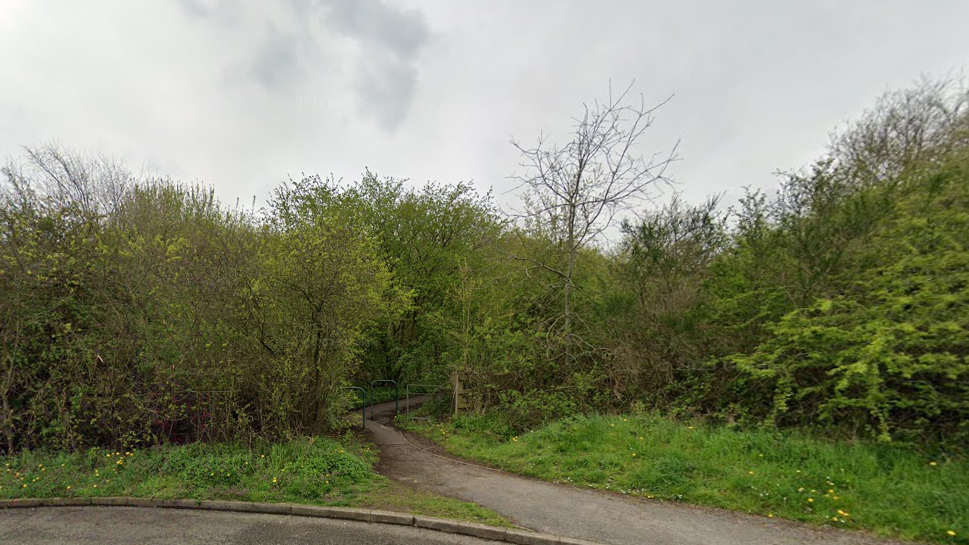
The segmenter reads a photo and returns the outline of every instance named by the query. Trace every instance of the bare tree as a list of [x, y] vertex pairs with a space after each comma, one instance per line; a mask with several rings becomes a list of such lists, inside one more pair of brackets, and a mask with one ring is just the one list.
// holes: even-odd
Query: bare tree
[[935, 80], [924, 77], [910, 88], [889, 92], [880, 97], [874, 106], [840, 132], [832, 136], [830, 150], [837, 163], [848, 168], [861, 183], [878, 183], [894, 178], [913, 165], [928, 164], [954, 150], [969, 144], [969, 78], [951, 77]]
[[571, 360], [575, 317], [573, 306], [574, 277], [579, 253], [598, 239], [615, 221], [617, 214], [640, 204], [649, 197], [651, 189], [659, 182], [667, 182], [666, 169], [676, 158], [676, 145], [667, 153], [644, 154], [640, 150], [642, 136], [653, 123], [656, 110], [671, 99], [647, 109], [642, 95], [634, 102], [629, 100], [632, 84], [616, 97], [610, 88], [606, 101], [583, 104], [583, 114], [575, 118], [570, 142], [561, 146], [550, 143], [541, 135], [534, 147], [527, 147], [513, 139], [512, 144], [520, 151], [525, 174], [514, 176], [524, 193], [525, 211], [519, 215], [532, 229], [551, 237], [562, 250], [557, 261], [514, 256], [530, 262], [533, 267], [546, 270], [557, 278], [563, 290], [563, 312], [555, 321], [561, 321], [566, 361]]

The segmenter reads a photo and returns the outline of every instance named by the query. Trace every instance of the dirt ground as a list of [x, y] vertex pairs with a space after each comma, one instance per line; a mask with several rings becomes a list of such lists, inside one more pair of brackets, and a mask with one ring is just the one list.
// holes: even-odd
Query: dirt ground
[[367, 429], [380, 449], [378, 472], [390, 478], [426, 491], [475, 503], [494, 510], [526, 529], [616, 545], [771, 545], [818, 543], [853, 545], [883, 545], [901, 542], [876, 539], [863, 533], [811, 527], [796, 523], [715, 509], [631, 498], [571, 486], [548, 483], [483, 467], [449, 456], [432, 443], [416, 436], [402, 433], [392, 426], [394, 402], [375, 406], [374, 418], [367, 421]]

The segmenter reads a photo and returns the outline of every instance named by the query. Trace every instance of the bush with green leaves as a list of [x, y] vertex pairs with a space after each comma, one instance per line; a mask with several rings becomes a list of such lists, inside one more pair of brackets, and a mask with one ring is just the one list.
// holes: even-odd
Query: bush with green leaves
[[962, 153], [937, 170], [916, 173], [908, 186], [900, 190], [896, 213], [874, 234], [865, 253], [857, 258], [866, 267], [852, 274], [843, 292], [787, 314], [770, 328], [772, 335], [751, 354], [733, 356], [732, 361], [746, 371], [773, 384], [772, 422], [783, 424], [822, 424], [884, 439], [931, 440], [965, 444], [969, 433], [969, 280], [969, 155]]

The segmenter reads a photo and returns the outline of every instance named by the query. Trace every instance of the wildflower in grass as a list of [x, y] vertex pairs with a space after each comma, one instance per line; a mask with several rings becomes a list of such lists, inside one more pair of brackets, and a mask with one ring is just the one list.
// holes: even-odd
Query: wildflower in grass
[[814, 502], [814, 499], [812, 498], [808, 498], [807, 502], [812, 503]]
[[694, 429], [694, 426], [688, 426], [689, 431], [690, 430]]
[[772, 518], [775, 516], [771, 513], [768, 513], [768, 518]]
[[937, 462], [933, 461], [932, 461], [928, 464], [931, 466], [937, 466]]
[[955, 537], [956, 536], [956, 532], [952, 530], [949, 530], [945, 533], [947, 533], [947, 535], [951, 537]]
[[836, 521], [838, 521], [838, 517], [834, 516], [832, 516], [832, 521], [838, 522]]
[[756, 473], [753, 471], [748, 471], [749, 476], [750, 475], [754, 475]]
[[276, 483], [277, 483], [277, 478], [275, 477], [273, 477], [273, 481], [271, 482]]

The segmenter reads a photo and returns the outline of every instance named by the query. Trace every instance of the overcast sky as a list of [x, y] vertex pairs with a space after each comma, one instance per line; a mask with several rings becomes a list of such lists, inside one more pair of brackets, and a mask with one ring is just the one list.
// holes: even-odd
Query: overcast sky
[[822, 152], [832, 130], [862, 112], [883, 91], [907, 86], [922, 74], [937, 76], [969, 68], [969, 0], [640, 1], [268, 0], [0, 0], [0, 155], [15, 159], [21, 147], [56, 140], [68, 148], [109, 154], [176, 179], [213, 185], [224, 202], [263, 200], [286, 176], [319, 173], [356, 180], [366, 166], [378, 174], [410, 179], [413, 183], [470, 181], [504, 201], [519, 159], [509, 139], [531, 140], [543, 131], [561, 142], [584, 102], [604, 97], [609, 87], [630, 84], [652, 104], [674, 96], [658, 113], [644, 152], [664, 151], [679, 141], [680, 159], [672, 173], [688, 200], [719, 192], [734, 201], [744, 186], [769, 188], [777, 184], [773, 171], [805, 165]]

